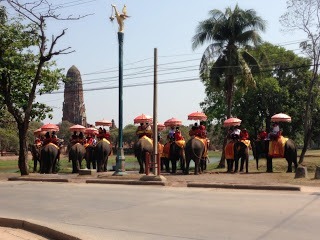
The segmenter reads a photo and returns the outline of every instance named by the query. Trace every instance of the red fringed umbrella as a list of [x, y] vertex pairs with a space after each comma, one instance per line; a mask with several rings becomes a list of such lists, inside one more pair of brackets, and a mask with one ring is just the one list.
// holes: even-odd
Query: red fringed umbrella
[[289, 115], [282, 113], [278, 113], [280, 114], [276, 114], [271, 117], [271, 121], [274, 122], [291, 122], [291, 117]]
[[45, 131], [42, 131], [41, 128], [38, 128], [38, 129], [34, 131], [34, 135], [37, 136], [44, 135], [45, 133]]
[[74, 125], [69, 128], [69, 130], [73, 132], [73, 131], [77, 131], [82, 132], [86, 129], [84, 126], [80, 125], [76, 124], [78, 125]]
[[167, 127], [174, 126], [178, 126], [182, 125], [182, 121], [177, 119], [178, 118], [171, 118], [164, 122], [164, 125]]
[[104, 119], [97, 121], [95, 123], [96, 126], [112, 126], [112, 122], [108, 120]]
[[226, 120], [225, 119], [223, 126], [225, 127], [236, 126], [240, 126], [242, 120], [241, 120], [237, 118], [230, 118]]
[[163, 124], [158, 123], [157, 126], [158, 131], [162, 131], [165, 130], [166, 126]]
[[207, 120], [207, 116], [202, 112], [194, 112], [188, 115], [188, 120], [198, 120], [203, 121]]
[[86, 128], [84, 131], [85, 134], [96, 135], [98, 134], [98, 130], [96, 128], [90, 127], [92, 128]]
[[41, 127], [41, 130], [44, 131], [48, 132], [49, 131], [59, 131], [59, 127], [57, 125], [49, 123], [50, 124], [46, 124]]
[[145, 123], [152, 123], [152, 119], [153, 120], [151, 116], [143, 114], [140, 115], [135, 118], [134, 119], [134, 124]]

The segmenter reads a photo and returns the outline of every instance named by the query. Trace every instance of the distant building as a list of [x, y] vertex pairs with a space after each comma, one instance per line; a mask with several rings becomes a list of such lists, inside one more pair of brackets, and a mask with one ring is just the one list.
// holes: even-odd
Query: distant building
[[79, 70], [73, 65], [67, 72], [67, 81], [65, 84], [64, 95], [63, 110], [63, 114], [62, 121], [68, 121], [74, 124], [79, 124], [84, 126], [88, 126], [87, 125], [84, 100], [83, 93], [83, 89], [81, 75]]

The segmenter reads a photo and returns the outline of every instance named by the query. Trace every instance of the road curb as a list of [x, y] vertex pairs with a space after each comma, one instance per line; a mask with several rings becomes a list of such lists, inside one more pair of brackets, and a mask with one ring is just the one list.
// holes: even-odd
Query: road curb
[[33, 181], [50, 182], [69, 182], [69, 180], [68, 179], [54, 178], [40, 178], [24, 177], [11, 177], [7, 179], [9, 180], [7, 181]]
[[91, 183], [108, 184], [117, 184], [134, 185], [151, 185], [166, 186], [167, 184], [166, 182], [156, 181], [149, 181], [131, 180], [119, 180], [101, 179], [90, 179], [85, 181], [87, 182], [85, 183]]
[[0, 217], [0, 226], [2, 227], [6, 227], [20, 229], [48, 238], [54, 240], [81, 240], [81, 238], [75, 237], [58, 231], [51, 228], [32, 223], [24, 220], [15, 219], [5, 218]]
[[270, 190], [289, 191], [301, 191], [301, 187], [297, 186], [290, 186], [278, 185], [280, 186], [274, 185], [256, 185], [236, 184], [224, 184], [206, 183], [202, 183], [192, 182], [194, 183], [189, 183], [188, 182], [187, 187], [191, 187], [210, 188], [216, 188], [235, 189], [239, 189], [266, 190]]

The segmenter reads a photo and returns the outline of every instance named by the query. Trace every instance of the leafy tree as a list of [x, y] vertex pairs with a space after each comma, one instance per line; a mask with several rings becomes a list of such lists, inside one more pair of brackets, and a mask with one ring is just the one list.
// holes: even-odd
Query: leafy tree
[[320, 27], [319, 29], [320, 21], [320, 0], [287, 0], [287, 12], [281, 16], [280, 21], [285, 28], [290, 31], [300, 31], [305, 33], [308, 40], [301, 43], [300, 46], [304, 52], [312, 61], [312, 75], [307, 83], [307, 99], [304, 105], [305, 110], [303, 115], [304, 135], [304, 142], [301, 154], [300, 155], [299, 163], [303, 163], [304, 157], [311, 140], [315, 122], [315, 116], [319, 114], [316, 112], [319, 94], [318, 88], [319, 86], [319, 77], [318, 77], [320, 58]]
[[[21, 19], [12, 19], [8, 20], [3, 17], [3, 7], [0, 14], [1, 23], [0, 28], [0, 43], [1, 47], [0, 52], [0, 95], [9, 112], [14, 118], [16, 122], [19, 134], [19, 158], [18, 163], [21, 175], [29, 175], [27, 160], [28, 153], [27, 144], [27, 134], [30, 121], [34, 119], [43, 119], [52, 109], [45, 105], [34, 101], [37, 91], [39, 94], [50, 92], [58, 88], [58, 82], [63, 78], [62, 69], [54, 69], [55, 63], [50, 59], [57, 55], [70, 53], [69, 48], [59, 50], [55, 50], [56, 44], [65, 33], [65, 29], [57, 36], [53, 36], [48, 40], [47, 35], [46, 22], [48, 19], [59, 20], [73, 19], [69, 17], [62, 19], [58, 14], [54, 14], [56, 9], [46, 1], [38, 1], [22, 4], [17, 0], [6, 1], [21, 17]], [[47, 11], [43, 12], [43, 7], [47, 7]], [[38, 10], [42, 7], [42, 11]]]
[[[249, 44], [257, 45], [262, 41], [257, 30], [265, 30], [265, 21], [258, 17], [254, 10], [242, 10], [236, 5], [234, 9], [228, 8], [223, 12], [216, 9], [210, 11], [210, 18], [199, 23], [192, 41], [193, 50], [207, 42], [212, 42], [206, 49], [202, 57], [200, 65], [200, 75], [203, 82], [206, 82], [206, 92], [216, 91], [220, 92], [223, 91], [225, 95], [227, 109], [226, 114], [227, 118], [231, 118], [231, 113], [235, 86], [244, 90], [249, 86], [256, 85], [250, 69], [254, 70], [258, 68], [258, 62], [246, 49]], [[222, 155], [219, 167], [225, 167], [224, 153]], [[225, 138], [224, 145], [227, 143]]]

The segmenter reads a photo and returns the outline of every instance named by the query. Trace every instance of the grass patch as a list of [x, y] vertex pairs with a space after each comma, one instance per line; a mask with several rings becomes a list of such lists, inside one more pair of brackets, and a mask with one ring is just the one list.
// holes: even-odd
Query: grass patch
[[[320, 166], [320, 150], [308, 150], [304, 160], [304, 164], [307, 168], [309, 173], [313, 174], [317, 166]], [[18, 164], [18, 160], [15, 159], [11, 160], [0, 160], [0, 173], [19, 172]], [[68, 161], [68, 156], [62, 155], [60, 160], [59, 169], [59, 173], [72, 173], [72, 163]], [[259, 159], [259, 170], [256, 169], [256, 164], [254, 159], [249, 159], [249, 172], [266, 172], [266, 158]], [[139, 170], [139, 165], [137, 159], [132, 155], [125, 155], [125, 166], [126, 170]], [[273, 159], [273, 168], [274, 172], [286, 172], [287, 168], [287, 163], [285, 159], [282, 158], [278, 159]], [[209, 163], [207, 166], [207, 171], [220, 172], [224, 169], [217, 169], [218, 163]], [[112, 166], [116, 165], [116, 155], [109, 156], [108, 165], [108, 170], [112, 169]], [[221, 157], [221, 151], [209, 151], [209, 157]], [[33, 161], [29, 158], [28, 164], [30, 172], [33, 171]], [[86, 162], [85, 159], [82, 163], [82, 168], [86, 168]], [[298, 150], [298, 154], [302, 153]], [[39, 163], [38, 168], [39, 170]]]

